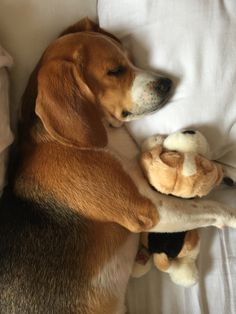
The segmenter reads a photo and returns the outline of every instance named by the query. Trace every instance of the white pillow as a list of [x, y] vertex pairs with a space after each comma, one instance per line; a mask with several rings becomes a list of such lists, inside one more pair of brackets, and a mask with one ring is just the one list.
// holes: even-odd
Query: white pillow
[[69, 0], [67, 1], [61, 0], [39, 1], [31, 0], [19, 0], [15, 1], [1, 1], [0, 12], [0, 34], [1, 42], [14, 58], [15, 65], [11, 72], [12, 87], [11, 90], [11, 106], [14, 119], [17, 114], [17, 110], [19, 106], [22, 94], [25, 88], [29, 76], [46, 47], [58, 36], [60, 32], [83, 17], [88, 16], [92, 19], [96, 19], [96, 0]]
[[141, 120], [129, 123], [129, 131], [139, 143], [147, 137], [156, 133], [163, 133], [167, 134], [183, 128], [198, 128], [205, 134], [209, 141], [213, 152], [213, 158], [236, 168], [236, 35], [236, 2], [232, 0], [225, 1], [217, 0], [170, 0], [166, 1], [158, 0], [121, 0], [117, 1], [99, 0], [98, 5], [99, 22], [102, 27], [121, 37], [133, 55], [136, 64], [146, 69], [164, 72], [175, 78], [177, 86], [173, 98], [162, 110]]
[[[30, 74], [38, 61], [42, 53], [51, 41], [55, 39], [62, 30], [86, 16], [96, 20], [96, 0], [70, 0], [68, 1], [60, 0], [40, 1], [30, 0], [19, 0], [15, 1], [1, 1], [0, 12], [0, 34], [1, 42], [4, 46], [13, 56], [15, 65], [11, 71], [11, 112], [12, 124], [15, 129], [16, 122], [18, 115], [18, 110], [23, 92]], [[10, 57], [4, 50], [0, 48], [0, 192], [3, 185], [3, 179], [5, 171], [5, 165], [7, 161], [7, 153], [4, 149], [12, 142], [12, 135], [9, 127], [8, 96], [7, 92], [8, 88], [8, 83], [6, 69], [1, 67], [10, 65], [12, 61]]]

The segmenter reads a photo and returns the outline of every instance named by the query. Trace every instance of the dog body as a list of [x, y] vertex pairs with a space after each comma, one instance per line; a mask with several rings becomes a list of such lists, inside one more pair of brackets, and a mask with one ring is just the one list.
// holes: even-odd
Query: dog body
[[153, 191], [147, 183], [139, 166], [138, 159], [139, 150], [124, 127], [114, 128], [131, 119], [135, 119], [160, 108], [169, 97], [171, 81], [137, 69], [130, 62], [118, 40], [86, 19], [64, 32], [61, 37], [47, 49], [32, 76], [24, 95], [16, 169], [1, 200], [0, 227], [0, 313], [8, 314], [13, 313], [64, 313], [99, 314], [124, 313], [125, 291], [136, 253], [139, 239], [138, 233], [142, 231], [176, 232], [211, 225], [219, 226], [224, 225], [236, 227], [235, 213], [228, 207], [218, 203], [204, 200], [200, 201], [187, 201], [165, 196]]

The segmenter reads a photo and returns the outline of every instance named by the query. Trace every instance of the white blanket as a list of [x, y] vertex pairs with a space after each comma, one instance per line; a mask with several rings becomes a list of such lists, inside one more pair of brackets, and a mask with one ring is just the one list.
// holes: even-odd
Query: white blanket
[[[137, 65], [153, 71], [160, 71], [170, 75], [176, 83], [176, 90], [170, 102], [160, 111], [143, 119], [129, 124], [129, 130], [138, 143], [147, 137], [156, 133], [167, 134], [183, 128], [198, 128], [205, 134], [210, 143], [212, 151], [212, 157], [226, 164], [236, 168], [236, 16], [236, 2], [231, 0], [128, 0], [111, 1], [107, 0], [98, 0], [98, 15], [101, 26], [119, 36], [131, 52]], [[152, 314], [156, 313], [173, 314], [191, 314], [214, 313], [227, 314], [236, 312], [236, 231], [227, 229], [222, 231], [211, 228], [202, 230], [202, 245], [198, 264], [200, 271], [200, 280], [199, 284], [189, 289], [178, 287], [171, 283], [167, 275], [159, 272], [154, 269], [142, 279], [131, 281], [128, 296], [128, 301], [130, 313], [137, 314]], [[211, 194], [212, 198], [221, 200], [236, 206], [236, 189], [224, 189]]]

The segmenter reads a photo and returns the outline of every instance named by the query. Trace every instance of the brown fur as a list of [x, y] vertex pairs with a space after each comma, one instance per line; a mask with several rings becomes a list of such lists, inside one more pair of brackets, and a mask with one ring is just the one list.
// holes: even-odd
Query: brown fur
[[[80, 209], [81, 196], [85, 199], [87, 194], [82, 190], [82, 186], [86, 189], [90, 199], [92, 194], [95, 208], [99, 201], [108, 216], [106, 207], [110, 205], [110, 197], [109, 184], [114, 188], [114, 195], [119, 195], [117, 209], [113, 208], [111, 214], [117, 217], [107, 217], [108, 221], [120, 220], [116, 213], [122, 208], [132, 216], [136, 216], [138, 209], [133, 213], [130, 204], [137, 203], [141, 210], [136, 217], [132, 217], [135, 227], [127, 221], [124, 225], [133, 231], [140, 231], [138, 224], [143, 223], [138, 219], [141, 215], [144, 220], [142, 229], [146, 223], [148, 228], [157, 221], [156, 209], [149, 200], [139, 195], [136, 187], [117, 161], [106, 151], [97, 150], [97, 148], [103, 148], [107, 143], [106, 131], [101, 121], [102, 115], [106, 113], [110, 97], [110, 112], [116, 117], [112, 103], [114, 99], [118, 100], [115, 110], [128, 109], [124, 106], [126, 98], [124, 94], [129, 94], [130, 86], [133, 78], [132, 69], [120, 46], [116, 49], [118, 44], [105, 39], [99, 35], [90, 35], [95, 37], [92, 48], [90, 43], [91, 39], [86, 33], [82, 32], [62, 37], [49, 47], [42, 58], [37, 76], [38, 90], [36, 101], [35, 112], [40, 119], [35, 118], [36, 120], [31, 129], [31, 139], [36, 145], [24, 143], [23, 148], [25, 150], [22, 170], [29, 179], [33, 175], [34, 179], [51, 191], [62, 201], [73, 208]], [[114, 66], [120, 62], [127, 62], [128, 69], [124, 78], [118, 82], [120, 88], [115, 88], [117, 82], [99, 82], [99, 76], [103, 75], [104, 69]], [[78, 26], [79, 32], [85, 23], [85, 30], [97, 30], [97, 25], [86, 19], [72, 26], [74, 31]], [[105, 57], [107, 49], [112, 50], [113, 60], [109, 60], [110, 64], [99, 63], [97, 59], [97, 53], [102, 61]], [[66, 176], [60, 182], [50, 182], [59, 170], [58, 177]], [[108, 180], [116, 172], [117, 181], [110, 184]], [[28, 105], [28, 89], [23, 97]], [[72, 184], [77, 189], [68, 191], [67, 187]], [[151, 218], [153, 222], [147, 220], [143, 215]], [[35, 176], [45, 174], [44, 178]], [[92, 148], [89, 152], [83, 148]], [[84, 200], [82, 208], [88, 201]], [[97, 215], [94, 211], [90, 209], [93, 215]], [[101, 93], [104, 101], [102, 101], [99, 93]], [[90, 216], [86, 207], [86, 215]], [[64, 144], [71, 149], [65, 147], [59, 144]], [[96, 37], [100, 38], [101, 42], [97, 41]], [[86, 72], [80, 69], [86, 67]], [[90, 208], [94, 205], [88, 202]], [[62, 172], [62, 167], [67, 168]], [[95, 80], [91, 84], [89, 80]], [[96, 194], [98, 190], [99, 200]], [[104, 193], [104, 199], [100, 195]], [[102, 213], [100, 219], [104, 219]], [[94, 74], [89, 76], [90, 71]], [[96, 105], [101, 104], [102, 108]], [[59, 156], [59, 160], [54, 159]], [[66, 183], [69, 178], [70, 182]], [[84, 194], [80, 195], [80, 191]]]
[[[17, 313], [97, 313], [110, 314], [116, 311], [118, 299], [111, 287], [94, 287], [92, 283], [130, 236], [130, 231], [137, 232], [144, 231], [155, 225], [158, 220], [157, 210], [150, 200], [140, 195], [136, 187], [119, 162], [106, 149], [107, 135], [101, 119], [108, 114], [115, 119], [121, 119], [123, 110], [131, 110], [130, 88], [134, 75], [133, 68], [118, 40], [101, 29], [89, 20], [85, 19], [65, 31], [62, 35], [73, 33], [62, 37], [50, 45], [39, 62], [30, 79], [23, 98], [22, 116], [19, 133], [19, 152], [16, 172], [11, 179], [10, 193], [5, 193], [3, 200], [0, 252], [4, 251], [4, 257], [0, 265], [0, 303], [4, 314]], [[124, 77], [118, 81], [102, 79], [107, 69], [116, 67], [121, 62], [127, 69]], [[105, 57], [108, 51], [111, 57], [108, 61]], [[114, 98], [117, 102], [114, 107]]]

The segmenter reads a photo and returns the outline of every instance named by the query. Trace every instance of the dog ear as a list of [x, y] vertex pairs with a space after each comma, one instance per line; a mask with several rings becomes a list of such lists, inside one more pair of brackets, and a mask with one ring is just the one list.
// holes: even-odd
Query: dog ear
[[118, 38], [99, 27], [99, 25], [95, 23], [88, 18], [86, 18], [88, 17], [84, 18], [78, 22], [69, 27], [61, 33], [59, 37], [69, 34], [86, 31], [94, 32], [98, 32], [103, 34], [111, 38], [121, 44], [120, 40]]
[[66, 145], [80, 147], [80, 148], [103, 147], [107, 145], [107, 134], [101, 120], [101, 113], [89, 98], [84, 95], [88, 93], [88, 88], [79, 75], [76, 67], [73, 63], [66, 61], [60, 62], [53, 60], [42, 66], [38, 75], [38, 95], [37, 95], [35, 111], [41, 120], [45, 128], [52, 137], [58, 141]]

